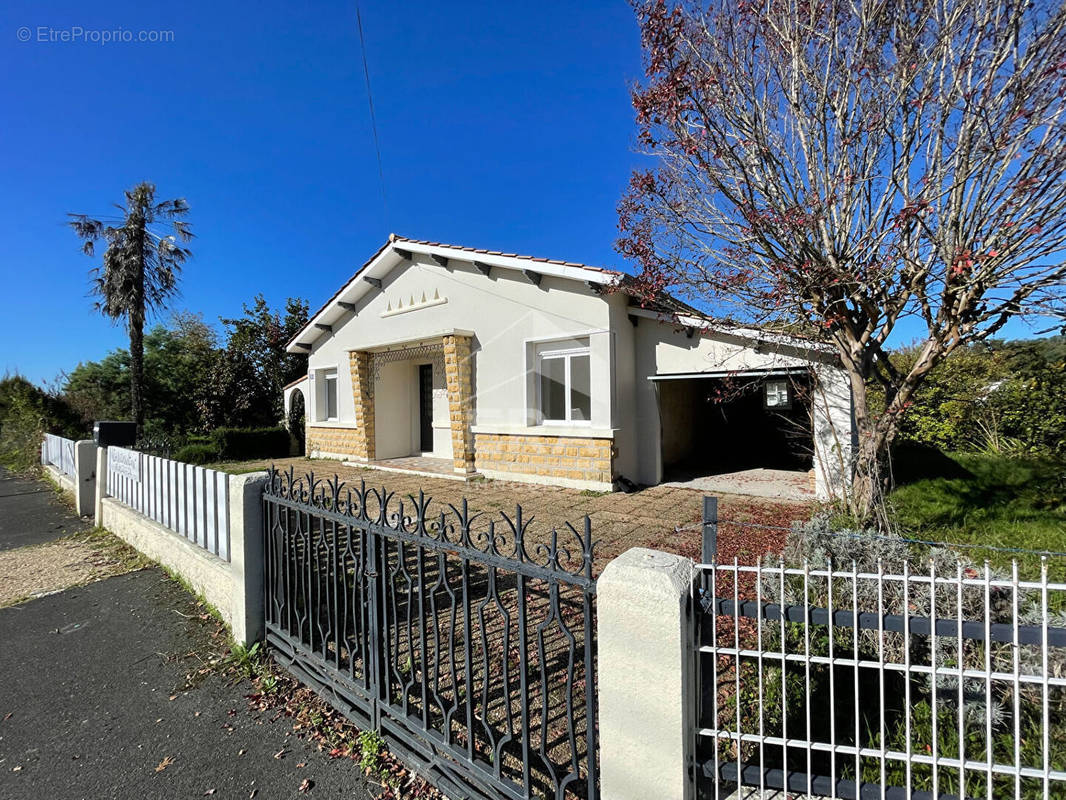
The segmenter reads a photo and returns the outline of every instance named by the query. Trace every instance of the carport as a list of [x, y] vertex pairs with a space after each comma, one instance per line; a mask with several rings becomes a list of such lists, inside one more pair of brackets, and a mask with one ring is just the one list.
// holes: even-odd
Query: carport
[[814, 452], [811, 398], [811, 375], [806, 368], [690, 373], [651, 376], [658, 398], [661, 438], [660, 442], [664, 482], [689, 483], [703, 489], [702, 480], [713, 476], [741, 478], [748, 487], [762, 480], [788, 484], [791, 489], [767, 488], [767, 495], [795, 493], [795, 486], [808, 487]]

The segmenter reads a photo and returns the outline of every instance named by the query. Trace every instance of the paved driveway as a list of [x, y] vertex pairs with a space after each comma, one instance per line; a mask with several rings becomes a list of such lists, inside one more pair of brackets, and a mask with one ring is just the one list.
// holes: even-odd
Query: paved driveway
[[[554, 527], [563, 530], [567, 521], [580, 528], [584, 515], [589, 515], [596, 546], [594, 568], [598, 574], [608, 561], [633, 546], [650, 547], [699, 559], [701, 548], [701, 520], [704, 491], [661, 485], [631, 493], [601, 493], [507, 481], [482, 479], [467, 482], [345, 465], [337, 461], [291, 458], [274, 461], [279, 469], [293, 468], [298, 476], [310, 470], [323, 480], [338, 475], [342, 480], [395, 492], [398, 499], [423, 491], [439, 504], [458, 504], [466, 497], [472, 511], [485, 512], [499, 520], [500, 512], [513, 515], [516, 504], [520, 504], [526, 517], [534, 516], [531, 536], [542, 538]], [[719, 533], [719, 557], [729, 561], [735, 556], [744, 561], [781, 548], [784, 534], [778, 527], [786, 527], [794, 520], [810, 518], [813, 503], [722, 494], [719, 498], [719, 516], [723, 521]], [[221, 465], [225, 470], [242, 471], [268, 468], [269, 460]], [[757, 527], [739, 527], [735, 522]], [[569, 535], [560, 534], [560, 544]]]
[[54, 491], [44, 482], [18, 477], [0, 466], [0, 550], [4, 550], [51, 541], [91, 527], [89, 523], [81, 520], [66, 506], [56, 501]]

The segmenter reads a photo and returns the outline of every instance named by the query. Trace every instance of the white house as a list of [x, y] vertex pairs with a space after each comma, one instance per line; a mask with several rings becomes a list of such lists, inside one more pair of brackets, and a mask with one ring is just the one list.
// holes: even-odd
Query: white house
[[306, 448], [309, 455], [427, 470], [609, 491], [622, 478], [637, 484], [655, 484], [670, 478], [761, 467], [810, 471], [818, 497], [829, 497], [844, 488], [853, 442], [850, 390], [846, 378], [824, 346], [800, 339], [719, 324], [665, 294], [653, 307], [641, 306], [625, 289], [624, 273], [572, 263], [391, 236], [290, 342], [288, 352], [308, 354], [308, 379], [286, 388], [286, 411], [296, 391], [304, 394], [307, 412]]

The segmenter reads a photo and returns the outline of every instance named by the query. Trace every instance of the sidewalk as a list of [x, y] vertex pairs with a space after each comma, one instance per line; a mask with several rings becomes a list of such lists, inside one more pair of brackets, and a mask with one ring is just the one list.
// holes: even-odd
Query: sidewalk
[[[128, 798], [371, 798], [375, 794], [351, 759], [333, 759], [293, 735], [290, 719], [248, 711], [248, 682], [231, 685], [217, 670], [201, 670], [211, 650], [210, 626], [192, 598], [155, 568], [112, 577], [0, 610], [0, 796], [6, 800]], [[0, 509], [0, 541], [32, 541], [48, 532], [59, 501], [47, 492], [47, 503], [56, 506], [42, 515], [8, 516]]]
[[89, 529], [91, 525], [81, 520], [68, 508], [56, 501], [55, 494], [49, 485], [42, 481], [36, 481], [15, 476], [4, 468], [0, 468], [0, 551], [51, 541], [78, 531]]

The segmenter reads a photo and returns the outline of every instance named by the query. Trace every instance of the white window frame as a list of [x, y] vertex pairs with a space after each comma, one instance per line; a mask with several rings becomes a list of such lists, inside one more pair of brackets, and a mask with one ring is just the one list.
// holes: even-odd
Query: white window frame
[[[764, 409], [772, 411], [789, 410], [792, 408], [792, 390], [790, 382], [787, 378], [769, 378], [764, 383], [762, 388]], [[771, 386], [775, 384], [784, 384], [784, 402], [779, 404], [770, 404], [770, 397]], [[777, 391], [774, 392], [775, 397], [780, 397], [780, 393]]]
[[[536, 352], [535, 376], [536, 390], [536, 412], [538, 424], [548, 426], [582, 426], [587, 427], [592, 424], [591, 419], [581, 420], [573, 420], [573, 409], [571, 403], [572, 388], [571, 375], [571, 362], [574, 357], [588, 357], [590, 382], [589, 391], [590, 403], [589, 414], [591, 418], [592, 406], [591, 346]], [[565, 419], [549, 419], [545, 417], [543, 399], [542, 377], [543, 373], [541, 366], [545, 359], [564, 359], [564, 377]]]
[[[339, 395], [338, 370], [334, 368], [323, 370], [322, 381], [323, 390], [324, 394], [322, 408], [322, 421], [337, 421], [339, 417]], [[334, 415], [330, 416], [329, 409], [330, 383], [333, 383], [334, 403]]]

